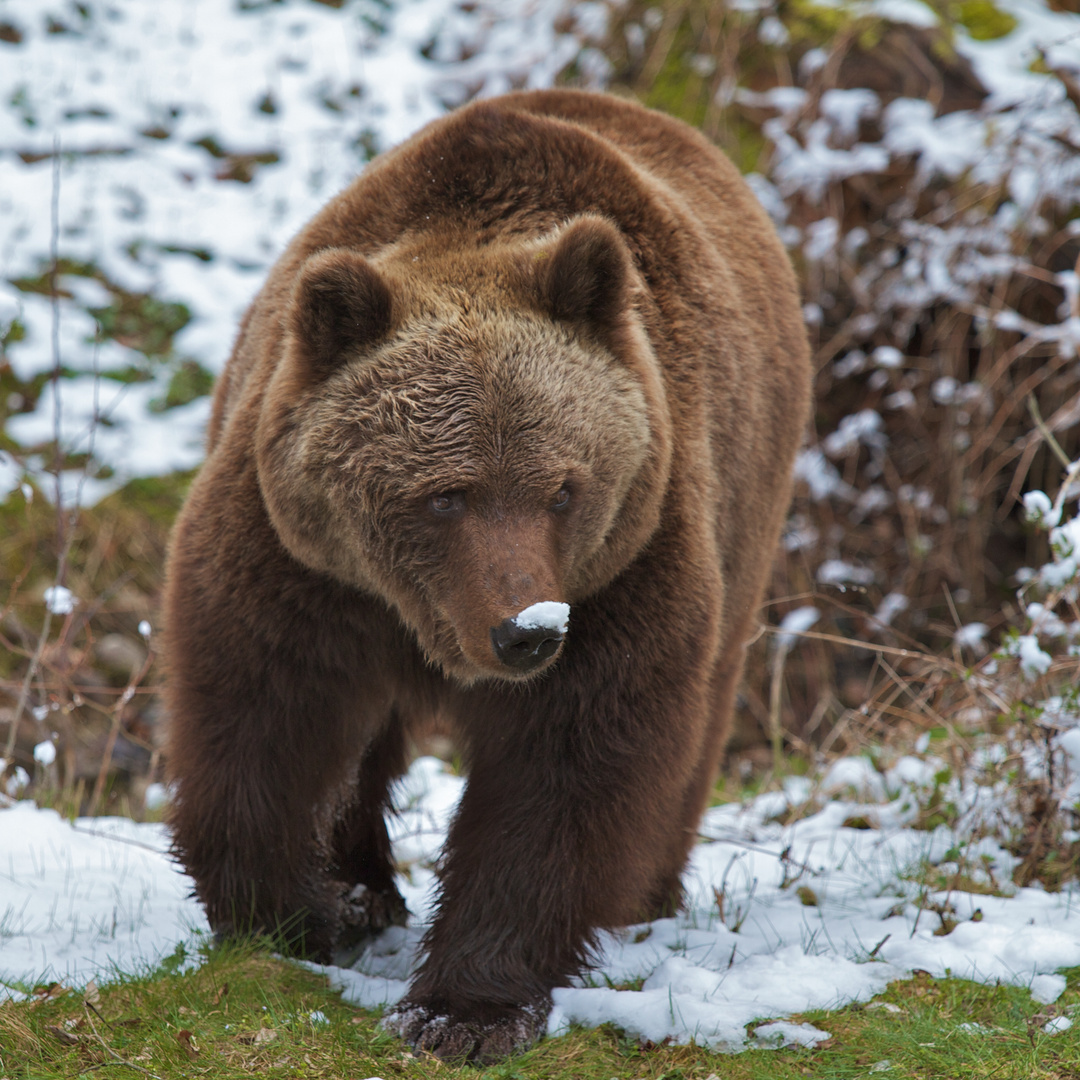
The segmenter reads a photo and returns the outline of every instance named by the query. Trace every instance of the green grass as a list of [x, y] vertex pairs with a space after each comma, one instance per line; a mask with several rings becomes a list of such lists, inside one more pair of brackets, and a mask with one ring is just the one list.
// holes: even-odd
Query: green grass
[[782, 1080], [799, 1077], [843, 1078], [873, 1075], [902, 1078], [1080, 1078], [1080, 1037], [1074, 1028], [1052, 1038], [1041, 1031], [1048, 1019], [1080, 1009], [1080, 968], [1067, 972], [1069, 987], [1055, 1006], [1039, 1006], [1024, 989], [981, 985], [957, 979], [933, 980], [924, 975], [894, 984], [874, 1003], [795, 1017], [830, 1032], [833, 1038], [812, 1050], [752, 1050], [736, 1055], [716, 1055], [698, 1047], [642, 1045], [609, 1026], [546, 1040], [527, 1054], [486, 1070], [448, 1065], [426, 1056], [414, 1057], [401, 1042], [379, 1030], [377, 1013], [346, 1006], [320, 976], [252, 947], [211, 950], [200, 967], [185, 971], [182, 953], [145, 976], [122, 978], [101, 987], [90, 1005], [79, 991], [41, 987], [34, 1001], [0, 1004], [0, 1075], [9, 1080], [55, 1080], [79, 1077], [155, 1075], [164, 1079], [207, 1076], [222, 1080], [244, 1077], [467, 1077], [488, 1080], [608, 1080], [613, 1077], [646, 1080]]

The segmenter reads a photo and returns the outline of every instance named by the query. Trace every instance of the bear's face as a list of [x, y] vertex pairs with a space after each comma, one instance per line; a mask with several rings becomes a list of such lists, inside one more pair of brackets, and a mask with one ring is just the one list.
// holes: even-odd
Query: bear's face
[[[289, 552], [305, 565], [382, 596], [409, 625], [430, 660], [459, 681], [527, 678], [553, 663], [561, 648], [559, 605], [572, 605], [618, 571], [607, 564], [651, 526], [643, 517], [657, 460], [657, 406], [647, 370], [656, 364], [629, 304], [628, 259], [612, 227], [589, 220], [567, 229], [586, 233], [569, 249], [565, 233], [554, 251], [535, 245], [515, 258], [489, 252], [451, 265], [431, 253], [423, 277], [408, 247], [374, 267], [349, 251], [322, 252], [306, 261], [295, 289], [285, 349], [260, 416], [258, 455], [260, 485], [277, 532]], [[599, 230], [605, 294], [568, 318], [550, 279], [568, 253], [585, 262]]]

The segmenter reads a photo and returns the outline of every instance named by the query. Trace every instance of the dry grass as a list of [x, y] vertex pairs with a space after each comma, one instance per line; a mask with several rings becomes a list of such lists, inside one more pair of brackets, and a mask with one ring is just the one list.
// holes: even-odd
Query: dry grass
[[[139, 631], [140, 622], [155, 623], [167, 532], [190, 478], [178, 476], [135, 482], [90, 509], [83, 509], [61, 530], [55, 508], [38, 492], [29, 502], [17, 492], [0, 509], [4, 538], [0, 543], [0, 568], [9, 585], [0, 599], [0, 748], [12, 735], [11, 726], [24, 686], [30, 691], [14, 735], [11, 773], [17, 765], [33, 778], [35, 798], [71, 813], [106, 812], [142, 817], [145, 786], [159, 776], [159, 708], [156, 698], [157, 670], [153, 631], [147, 640]], [[71, 615], [53, 617], [41, 648], [45, 614], [44, 591], [56, 581], [58, 549], [68, 547], [62, 582], [79, 601]], [[55, 737], [56, 763], [44, 768], [32, 756], [37, 743]]]

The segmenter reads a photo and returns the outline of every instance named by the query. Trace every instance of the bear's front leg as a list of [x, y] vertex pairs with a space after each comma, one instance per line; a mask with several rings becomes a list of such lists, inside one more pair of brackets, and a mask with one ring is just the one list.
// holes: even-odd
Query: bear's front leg
[[[397, 889], [384, 818], [390, 780], [399, 773], [401, 731], [395, 719], [372, 739], [358, 769], [354, 766], [362, 740], [376, 724], [354, 715], [355, 703], [343, 700], [341, 676], [310, 661], [299, 662], [288, 652], [249, 641], [251, 656], [233, 646], [226, 671], [220, 653], [214, 654], [220, 677], [199, 682], [215, 687], [211, 695], [195, 691], [193, 674], [210, 661], [187, 653], [183, 666], [173, 666], [170, 770], [176, 793], [170, 813], [175, 852], [193, 879], [211, 925], [218, 937], [268, 934], [279, 949], [326, 962], [351, 952], [389, 925], [404, 923], [408, 913]], [[332, 822], [342, 804], [346, 812]]]
[[[217, 502], [205, 500], [213, 484], [203, 483], [193, 494], [173, 540], [165, 618], [169, 663], [167, 688], [169, 773], [176, 792], [170, 812], [175, 852], [192, 878], [210, 923], [219, 937], [266, 933], [290, 951], [329, 961], [344, 932], [349, 945], [370, 929], [364, 919], [387, 914], [348, 900], [350, 889], [360, 883], [398, 903], [382, 818], [388, 783], [402, 752], [395, 753], [389, 767], [373, 753], [356, 774], [363, 747], [379, 750], [391, 712], [370, 675], [374, 619], [353, 592], [299, 568], [281, 549], [252, 490], [244, 514], [216, 513]], [[345, 831], [332, 836], [333, 816], [351, 781], [359, 783]]]
[[218, 938], [266, 934], [287, 951], [328, 961], [343, 928], [345, 882], [334, 882], [327, 873], [329, 858], [325, 821], [328, 797], [343, 780], [339, 763], [347, 758], [347, 740], [342, 737], [341, 703], [317, 684], [309, 686], [282, 656], [268, 656], [269, 668], [260, 672], [241, 670], [234, 648], [230, 671], [222, 671], [213, 694], [197, 693], [191, 685], [194, 662], [173, 673], [170, 768], [175, 794], [169, 817], [177, 856], [194, 880], [196, 893]]
[[426, 939], [428, 954], [403, 1003], [387, 1018], [387, 1026], [417, 1048], [444, 1058], [488, 1063], [523, 1050], [542, 1035], [551, 1005], [550, 991], [583, 968], [598, 931], [646, 918], [660, 880], [667, 878], [674, 848], [688, 849], [683, 807], [705, 740], [705, 680], [673, 665], [663, 674], [647, 669], [608, 682], [567, 657], [568, 663], [550, 679], [502, 693], [492, 689], [469, 694], [471, 759], [468, 785], [448, 838], [441, 878], [441, 907]]

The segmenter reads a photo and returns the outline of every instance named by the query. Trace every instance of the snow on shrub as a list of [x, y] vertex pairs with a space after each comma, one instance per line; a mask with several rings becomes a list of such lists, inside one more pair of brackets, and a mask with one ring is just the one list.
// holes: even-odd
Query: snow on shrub
[[[1043, 550], [1040, 585], [1055, 590], [1074, 580], [1080, 533], [1052, 518], [1053, 506], [1037, 491], [1054, 469], [1042, 428], [1058, 439], [1068, 458], [1080, 457], [1080, 226], [1074, 219], [1080, 200], [1080, 19], [1041, 0], [1009, 7], [989, 27], [961, 4], [948, 9], [874, 2], [851, 8], [719, 0], [709, 18], [649, 23], [644, 0], [631, 0], [617, 16], [610, 51], [613, 76], [651, 103], [695, 122], [738, 161], [793, 257], [801, 282], [817, 367], [815, 427], [797, 461], [794, 512], [772, 589], [774, 597], [814, 597], [825, 633], [915, 646], [930, 652], [981, 649], [1007, 632], [1016, 572]], [[786, 671], [785, 729], [796, 735], [848, 725], [878, 664], [873, 653], [815, 640], [793, 654]], [[1027, 671], [1038, 676], [1045, 642], [1022, 646]], [[761, 648], [750, 656], [750, 685], [769, 659]], [[621, 51], [619, 31], [633, 28], [641, 49]], [[712, 67], [685, 67], [678, 56], [715, 57]], [[1031, 526], [1060, 527], [1049, 537]]]

